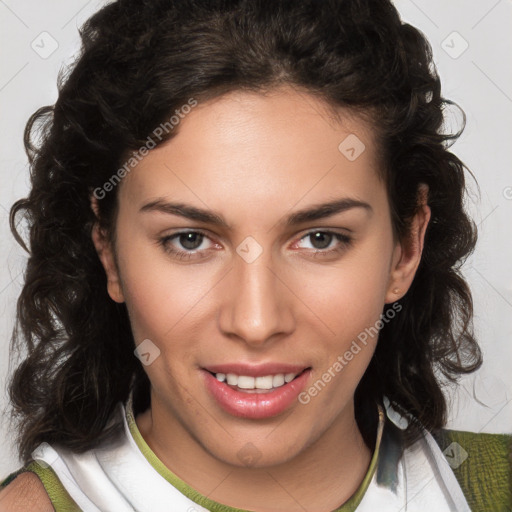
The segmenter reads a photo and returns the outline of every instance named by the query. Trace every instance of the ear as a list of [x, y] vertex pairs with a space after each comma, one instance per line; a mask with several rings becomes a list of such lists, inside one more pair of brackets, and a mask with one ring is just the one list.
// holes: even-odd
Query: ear
[[410, 287], [412, 283], [421, 259], [424, 245], [424, 239], [428, 223], [431, 217], [431, 210], [427, 203], [429, 190], [427, 184], [421, 184], [418, 190], [418, 208], [414, 217], [411, 222], [409, 235], [402, 241], [397, 243], [394, 251], [389, 283], [386, 295], [385, 303], [389, 304], [398, 300], [404, 296]]
[[105, 271], [107, 279], [107, 291], [112, 300], [119, 303], [124, 302], [124, 297], [122, 289], [117, 266], [111, 241], [99, 224], [99, 206], [96, 198], [92, 195], [91, 200], [91, 207], [97, 219], [92, 229], [92, 240], [97, 253]]

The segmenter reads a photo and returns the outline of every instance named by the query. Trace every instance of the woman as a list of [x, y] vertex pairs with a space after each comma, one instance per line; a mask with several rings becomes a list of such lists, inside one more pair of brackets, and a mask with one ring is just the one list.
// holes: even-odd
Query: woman
[[[71, 72], [60, 82], [58, 103], [35, 112], [26, 129], [26, 146], [32, 168], [31, 195], [12, 206], [11, 223], [15, 237], [18, 214], [30, 222], [30, 258], [18, 309], [17, 348], [28, 351], [11, 382], [11, 398], [19, 425], [19, 451], [26, 465], [4, 481], [3, 509], [59, 510], [286, 511], [488, 510], [509, 505], [507, 453], [510, 436], [447, 432], [443, 385], [481, 366], [481, 353], [472, 332], [472, 294], [457, 269], [476, 244], [476, 229], [464, 210], [464, 165], [446, 146], [459, 135], [441, 133], [443, 100], [428, 41], [414, 28], [401, 22], [393, 5], [383, 0], [151, 1], [120, 0], [104, 7], [87, 22], [82, 32], [83, 50]], [[39, 147], [30, 141], [36, 129], [44, 135]]]

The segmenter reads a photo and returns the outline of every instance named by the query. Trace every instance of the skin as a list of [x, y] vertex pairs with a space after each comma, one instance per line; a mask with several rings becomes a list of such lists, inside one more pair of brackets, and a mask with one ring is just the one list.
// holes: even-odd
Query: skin
[[[127, 305], [136, 344], [148, 338], [160, 349], [160, 356], [145, 368], [152, 384], [151, 407], [135, 419], [148, 445], [172, 472], [210, 499], [232, 506], [265, 512], [311, 510], [330, 512], [349, 499], [363, 480], [372, 455], [355, 422], [353, 399], [355, 389], [371, 359], [376, 343], [376, 336], [306, 406], [297, 402], [281, 415], [261, 420], [240, 419], [223, 411], [205, 389], [199, 368], [213, 364], [240, 361], [254, 363], [276, 361], [313, 367], [306, 389], [319, 379], [363, 330], [377, 323], [385, 303], [393, 303], [407, 292], [419, 263], [430, 212], [424, 193], [407, 242], [394, 241], [386, 189], [377, 172], [379, 164], [371, 127], [340, 107], [340, 122], [335, 120], [322, 100], [288, 86], [263, 94], [238, 91], [196, 106], [180, 123], [176, 137], [151, 151], [120, 184], [115, 247], [96, 225], [92, 237], [107, 275], [110, 298]], [[156, 200], [180, 202], [217, 212], [229, 223], [229, 229], [157, 211], [140, 212], [142, 206]], [[341, 198], [350, 198], [367, 203], [371, 209], [353, 207], [334, 216], [290, 227], [282, 222], [290, 213]], [[177, 236], [166, 247], [197, 254], [189, 260], [180, 259], [166, 251], [160, 239], [184, 230], [199, 230], [207, 235], [196, 239], [196, 250]], [[355, 134], [367, 147], [355, 161], [349, 161], [337, 148], [349, 134]], [[261, 246], [262, 254], [250, 264], [235, 251], [248, 235]], [[257, 448], [258, 461], [249, 468], [236, 454], [249, 442]], [[314, 233], [328, 230], [352, 237], [347, 245], [333, 237], [315, 242]], [[325, 256], [327, 249], [340, 249]]]
[[29, 471], [18, 476], [0, 492], [0, 510], [3, 512], [23, 512], [29, 510], [37, 512], [54, 512], [54, 508], [48, 496], [42, 483], [37, 475]]

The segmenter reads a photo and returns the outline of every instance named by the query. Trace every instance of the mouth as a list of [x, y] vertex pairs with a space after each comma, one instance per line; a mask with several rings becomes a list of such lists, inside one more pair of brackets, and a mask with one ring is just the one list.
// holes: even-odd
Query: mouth
[[251, 393], [268, 393], [285, 385], [293, 381], [310, 368], [305, 368], [299, 372], [278, 373], [259, 376], [241, 375], [233, 373], [213, 372], [206, 370], [221, 383], [225, 383], [230, 387], [240, 392]]
[[272, 417], [281, 414], [295, 403], [298, 396], [304, 388], [311, 373], [312, 367], [281, 365], [265, 365], [258, 367], [253, 367], [235, 364], [211, 367], [201, 369], [207, 391], [221, 409], [233, 416], [251, 419], [259, 419]]

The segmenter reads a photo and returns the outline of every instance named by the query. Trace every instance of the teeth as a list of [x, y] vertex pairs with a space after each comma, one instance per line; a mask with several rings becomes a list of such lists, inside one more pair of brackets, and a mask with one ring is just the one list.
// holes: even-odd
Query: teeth
[[238, 376], [234, 374], [229, 373], [226, 375], [227, 383], [227, 384], [236, 386], [238, 383]]
[[282, 374], [278, 374], [273, 377], [272, 387], [279, 387], [285, 384], [285, 376]]
[[238, 379], [238, 387], [244, 389], [254, 389], [255, 387], [255, 379], [254, 377], [246, 376], [239, 376]]
[[226, 381], [228, 385], [235, 386], [241, 389], [245, 389], [249, 390], [254, 389], [267, 390], [280, 387], [287, 383], [291, 382], [298, 374], [294, 373], [270, 375], [257, 377], [238, 375], [230, 373], [226, 374], [218, 373], [214, 376], [221, 382]]
[[273, 377], [269, 375], [270, 376], [256, 377], [255, 380], [255, 388], [258, 389], [272, 389], [273, 385]]

